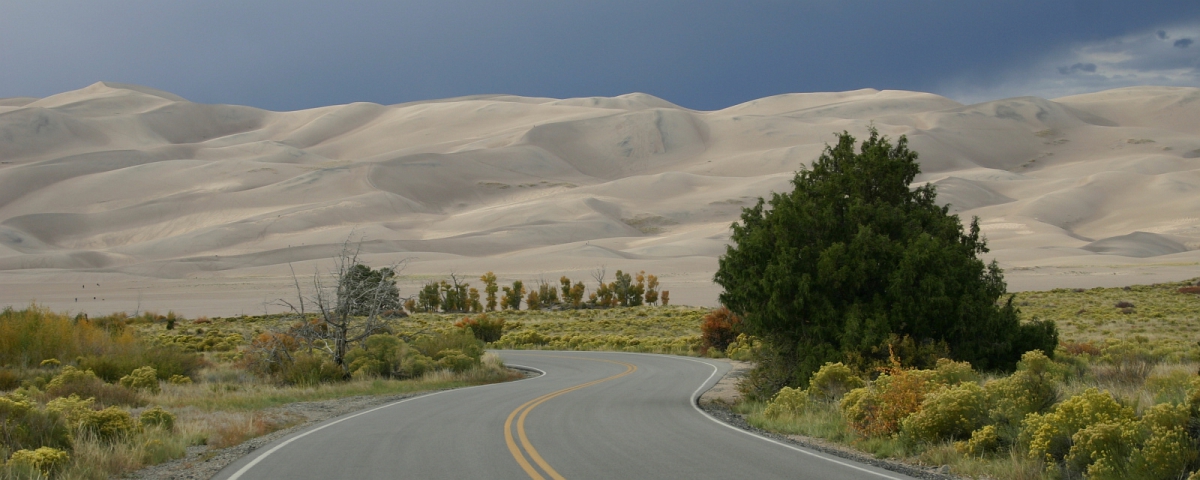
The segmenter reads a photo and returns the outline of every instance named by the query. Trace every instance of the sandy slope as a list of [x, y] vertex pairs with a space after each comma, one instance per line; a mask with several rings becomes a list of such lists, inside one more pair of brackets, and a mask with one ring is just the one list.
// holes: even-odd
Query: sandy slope
[[774, 96], [711, 112], [691, 111], [648, 95], [567, 99], [479, 96], [388, 106], [360, 103], [292, 112], [273, 112], [238, 106], [194, 104], [167, 92], [136, 86], [101, 83], [46, 98], [0, 98], [0, 305], [38, 300], [56, 308], [103, 312], [141, 307], [208, 315], [262, 312], [263, 302], [288, 294], [290, 262], [305, 277], [331, 257], [348, 236], [361, 237], [368, 262], [379, 265], [411, 257], [407, 272], [419, 275], [478, 274], [491, 269], [510, 278], [554, 280], [564, 272], [582, 280], [598, 267], [658, 272], [678, 303], [714, 304], [717, 290], [709, 281], [740, 208], [773, 191], [778, 191], [842, 129], [861, 136], [872, 123], [889, 136], [907, 135], [922, 159], [922, 181], [938, 184], [939, 198], [965, 217], [977, 216], [1014, 289], [1135, 283], [1197, 276], [1200, 267], [1200, 89], [1155, 87], [1129, 88], [1051, 100], [1023, 97], [966, 106], [929, 93], [872, 90]]

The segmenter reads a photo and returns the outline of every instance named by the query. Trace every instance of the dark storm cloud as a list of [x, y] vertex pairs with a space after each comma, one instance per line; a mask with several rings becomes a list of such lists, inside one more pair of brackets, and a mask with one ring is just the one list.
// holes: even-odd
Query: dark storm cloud
[[1159, 39], [1161, 40], [1165, 40], [1169, 38], [1168, 34], [1163, 30], [1159, 30], [1156, 34]]
[[1189, 38], [1182, 38], [1174, 42], [1173, 46], [1177, 48], [1187, 48], [1193, 44], [1193, 40]]
[[1093, 73], [1097, 71], [1097, 66], [1093, 63], [1076, 63], [1068, 67], [1058, 67], [1059, 74], [1067, 75], [1082, 72]]
[[1168, 0], [1131, 10], [1126, 0], [967, 2], [925, 0], [855, 3], [810, 0], [723, 2], [656, 0], [565, 1], [411, 0], [400, 2], [325, 2], [310, 0], [247, 2], [231, 0], [196, 2], [60, 0], [52, 2], [10, 2], [0, 20], [0, 96], [46, 96], [103, 80], [148, 85], [200, 102], [241, 104], [284, 110], [360, 101], [391, 103], [485, 93], [557, 97], [612, 95], [641, 91], [696, 109], [714, 109], [773, 94], [867, 88], [937, 91], [945, 78], [960, 78], [973, 88], [992, 88], [1010, 80], [1006, 73], [1031, 64], [1065, 80], [1096, 75], [1058, 75], [1057, 66], [1094, 63], [1104, 72], [1107, 67], [1096, 60], [1061, 58], [1045, 67], [1038, 59], [1080, 41], [1097, 41], [1141, 32], [1153, 40], [1155, 30], [1172, 31], [1178, 22], [1200, 21], [1200, 1]]

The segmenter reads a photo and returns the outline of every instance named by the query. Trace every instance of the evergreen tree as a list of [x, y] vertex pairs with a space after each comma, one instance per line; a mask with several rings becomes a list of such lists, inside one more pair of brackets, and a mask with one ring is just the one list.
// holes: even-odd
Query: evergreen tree
[[826, 362], [849, 361], [864, 367], [888, 355], [888, 345], [903, 337], [918, 345], [942, 345], [952, 358], [971, 362], [978, 369], [1012, 369], [1024, 351], [1036, 349], [1052, 352], [1058, 337], [1053, 323], [1019, 324], [1012, 302], [998, 303], [1007, 288], [997, 263], [986, 264], [977, 256], [988, 251], [975, 218], [965, 232], [959, 218], [936, 204], [933, 185], [909, 189], [920, 168], [903, 135], [894, 146], [874, 129], [855, 154], [855, 138], [843, 131], [834, 147], [828, 147], [809, 169], [796, 173], [793, 192], [776, 195], [742, 211], [741, 222], [733, 224], [732, 244], [720, 261], [714, 281], [722, 286], [721, 302], [743, 317], [746, 332], [764, 339], [771, 359], [760, 359], [757, 376], [762, 392], [771, 392], [785, 385], [806, 385], [809, 377]]

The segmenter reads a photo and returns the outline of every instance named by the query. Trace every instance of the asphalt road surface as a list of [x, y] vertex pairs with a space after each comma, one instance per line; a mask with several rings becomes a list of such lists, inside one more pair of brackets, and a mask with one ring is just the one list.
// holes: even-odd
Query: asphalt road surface
[[215, 475], [219, 479], [573, 479], [695, 479], [699, 478], [884, 479], [908, 479], [904, 475], [763, 438], [719, 422], [697, 409], [693, 400], [725, 374], [728, 364], [685, 357], [597, 352], [499, 351], [506, 364], [544, 371], [543, 376], [512, 382], [444, 391], [408, 399], [326, 421], [253, 451]]

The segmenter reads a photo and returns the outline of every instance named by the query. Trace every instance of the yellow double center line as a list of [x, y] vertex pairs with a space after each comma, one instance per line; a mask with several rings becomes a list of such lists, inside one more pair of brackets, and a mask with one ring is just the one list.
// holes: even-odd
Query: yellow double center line
[[[523, 404], [509, 414], [505, 423], [505, 438], [508, 449], [522, 469], [534, 480], [546, 480], [544, 476], [531, 464], [530, 460], [538, 466], [546, 475], [555, 480], [566, 480], [544, 460], [528, 439], [525, 430], [525, 421], [530, 411], [546, 401], [564, 394], [628, 375], [636, 371], [637, 367], [633, 364], [617, 361], [589, 358], [539, 355], [537, 356], [589, 360], [617, 364], [627, 367], [624, 372], [597, 380], [570, 387], [540, 396]], [[520, 443], [519, 448], [513, 434], [513, 424], [516, 418], [516, 436]]]

